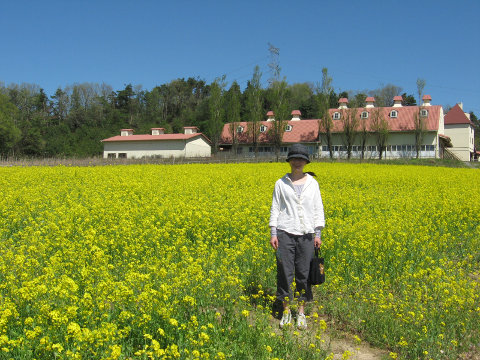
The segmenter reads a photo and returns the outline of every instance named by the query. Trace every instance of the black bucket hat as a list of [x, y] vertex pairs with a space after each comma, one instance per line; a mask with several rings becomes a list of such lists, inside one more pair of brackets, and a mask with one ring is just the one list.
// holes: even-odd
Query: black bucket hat
[[305, 145], [299, 144], [295, 144], [290, 147], [286, 161], [288, 162], [291, 158], [300, 158], [304, 159], [309, 163], [310, 163], [308, 149]]

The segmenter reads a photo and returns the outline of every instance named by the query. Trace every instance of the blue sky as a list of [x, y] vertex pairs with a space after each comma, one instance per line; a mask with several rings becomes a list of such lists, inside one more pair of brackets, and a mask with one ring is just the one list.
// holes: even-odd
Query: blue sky
[[328, 67], [336, 91], [374, 89], [387, 82], [400, 86], [409, 94], [416, 94], [416, 78], [426, 78], [425, 93], [432, 95], [432, 104], [447, 105], [463, 102], [465, 110], [480, 115], [480, 1], [386, 1], [168, 1], [13, 1], [1, 0], [0, 21], [3, 30], [0, 39], [0, 81], [6, 83], [37, 83], [50, 97], [59, 87], [82, 82], [107, 83], [117, 90], [123, 89], [125, 84], [142, 85], [146, 91], [177, 78], [200, 77], [209, 83], [226, 73], [228, 81], [237, 80], [244, 89], [256, 63], [262, 68], [264, 86], [268, 80], [268, 42], [278, 48], [281, 73], [290, 84], [309, 81], [315, 84], [321, 80], [322, 67]]

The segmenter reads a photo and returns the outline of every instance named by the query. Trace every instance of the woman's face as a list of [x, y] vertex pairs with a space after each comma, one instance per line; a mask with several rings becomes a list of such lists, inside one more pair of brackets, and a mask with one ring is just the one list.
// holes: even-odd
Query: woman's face
[[291, 168], [292, 172], [299, 172], [299, 171], [303, 172], [303, 168], [307, 163], [307, 161], [305, 159], [301, 158], [294, 158], [296, 157], [292, 158], [289, 161]]

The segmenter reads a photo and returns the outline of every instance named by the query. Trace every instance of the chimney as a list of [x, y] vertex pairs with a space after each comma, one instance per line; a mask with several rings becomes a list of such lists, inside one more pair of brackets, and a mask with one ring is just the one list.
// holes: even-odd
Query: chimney
[[268, 111], [267, 114], [267, 121], [275, 121], [274, 115], [273, 111]]
[[337, 109], [347, 109], [348, 99], [346, 98], [340, 98], [338, 102], [339, 104], [339, 108]]
[[374, 107], [374, 103], [375, 101], [374, 97], [367, 97], [365, 101], [366, 101], [366, 108], [372, 108]]
[[121, 129], [121, 136], [132, 136], [134, 132], [134, 130], [132, 129]]
[[431, 106], [430, 102], [431, 102], [432, 99], [430, 95], [424, 95], [422, 99], [423, 101], [422, 107], [423, 106]]
[[301, 112], [298, 110], [293, 110], [291, 113], [292, 117], [291, 121], [300, 121], [301, 119], [300, 120]]
[[151, 135], [161, 135], [165, 133], [165, 129], [163, 128], [151, 128]]
[[197, 133], [199, 129], [198, 128], [194, 126], [189, 126], [191, 127], [183, 127], [184, 131], [184, 134], [192, 134]]
[[463, 102], [459, 102], [458, 104], [461, 109], [463, 110]]
[[403, 100], [402, 96], [396, 96], [392, 99], [394, 100], [394, 104], [393, 107], [402, 107], [402, 104], [401, 104]]

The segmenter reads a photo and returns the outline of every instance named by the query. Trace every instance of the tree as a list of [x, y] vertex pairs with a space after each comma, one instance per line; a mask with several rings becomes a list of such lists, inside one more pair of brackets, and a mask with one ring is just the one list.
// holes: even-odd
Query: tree
[[54, 100], [53, 103], [53, 114], [58, 120], [58, 125], [59, 125], [64, 122], [68, 114], [69, 106], [69, 97], [66, 92], [65, 92], [59, 87], [51, 98]]
[[289, 97], [289, 109], [295, 110], [299, 110], [303, 103], [307, 101], [311, 98], [314, 92], [314, 87], [313, 83], [306, 82], [304, 83], [296, 83], [288, 87]]
[[285, 119], [289, 116], [288, 105], [288, 85], [284, 76], [282, 81], [273, 82], [271, 85], [270, 97], [270, 101], [273, 105], [273, 112], [276, 120], [271, 122], [271, 126], [268, 132], [269, 138], [275, 149], [276, 161], [279, 161], [280, 150], [283, 143], [283, 137], [287, 123]]
[[21, 132], [15, 124], [14, 120], [18, 115], [18, 110], [9, 100], [9, 96], [0, 93], [0, 154], [5, 155], [15, 154], [15, 148], [17, 144], [21, 139]]
[[216, 78], [210, 87], [210, 113], [209, 136], [212, 141], [213, 145], [213, 152], [215, 155], [218, 151], [219, 142], [221, 134], [223, 128], [224, 108], [224, 95], [226, 84], [225, 80], [226, 76], [224, 75], [220, 78]]
[[364, 159], [365, 157], [366, 144], [370, 135], [367, 119], [365, 118], [361, 118], [359, 122], [359, 130], [358, 135], [360, 139], [361, 153], [361, 159]]
[[402, 106], [416, 106], [417, 104], [414, 95], [407, 95], [407, 93], [403, 93], [402, 96]]
[[[421, 149], [422, 144], [425, 137], [426, 131], [427, 130], [425, 118], [422, 114], [423, 110], [424, 110], [424, 106], [420, 106], [418, 111], [414, 115], [414, 129], [415, 143], [416, 157], [418, 160]], [[425, 79], [418, 78], [416, 83], [417, 85], [417, 91], [419, 103], [422, 101], [423, 94], [426, 83]]]
[[387, 141], [390, 134], [390, 127], [388, 122], [385, 118], [383, 114], [383, 108], [373, 108], [371, 114], [371, 129], [375, 137], [375, 141], [379, 152], [379, 159], [381, 160], [386, 147]]
[[320, 133], [322, 132], [328, 147], [330, 158], [333, 158], [333, 148], [332, 139], [333, 121], [329, 112], [330, 105], [333, 89], [331, 85], [332, 79], [328, 74], [328, 69], [323, 67], [322, 72], [322, 83], [317, 85], [317, 91], [319, 103], [319, 112], [318, 116], [319, 136], [320, 138]]
[[347, 150], [347, 157], [350, 161], [352, 150], [352, 148], [358, 134], [358, 128], [359, 122], [357, 108], [349, 108], [349, 109], [341, 111], [341, 116], [340, 121], [342, 125], [342, 131], [340, 134], [343, 143]]
[[390, 83], [384, 86], [381, 82], [380, 88], [373, 90], [369, 92], [369, 96], [375, 97], [375, 101], [378, 107], [393, 107], [394, 103], [393, 97], [400, 95], [403, 90], [402, 87], [398, 87]]
[[253, 76], [246, 89], [246, 104], [248, 115], [248, 134], [250, 138], [250, 141], [253, 145], [255, 157], [258, 157], [258, 150], [260, 130], [261, 121], [264, 116], [263, 102], [263, 95], [262, 97], [263, 90], [261, 84], [261, 78], [262, 74], [260, 71], [260, 67], [255, 65]]
[[227, 105], [226, 114], [227, 123], [229, 123], [229, 131], [232, 137], [232, 149], [234, 154], [238, 153], [237, 152], [238, 138], [237, 127], [241, 119], [240, 116], [240, 106], [241, 108], [240, 100], [241, 92], [240, 87], [235, 80], [226, 94], [226, 101]]

